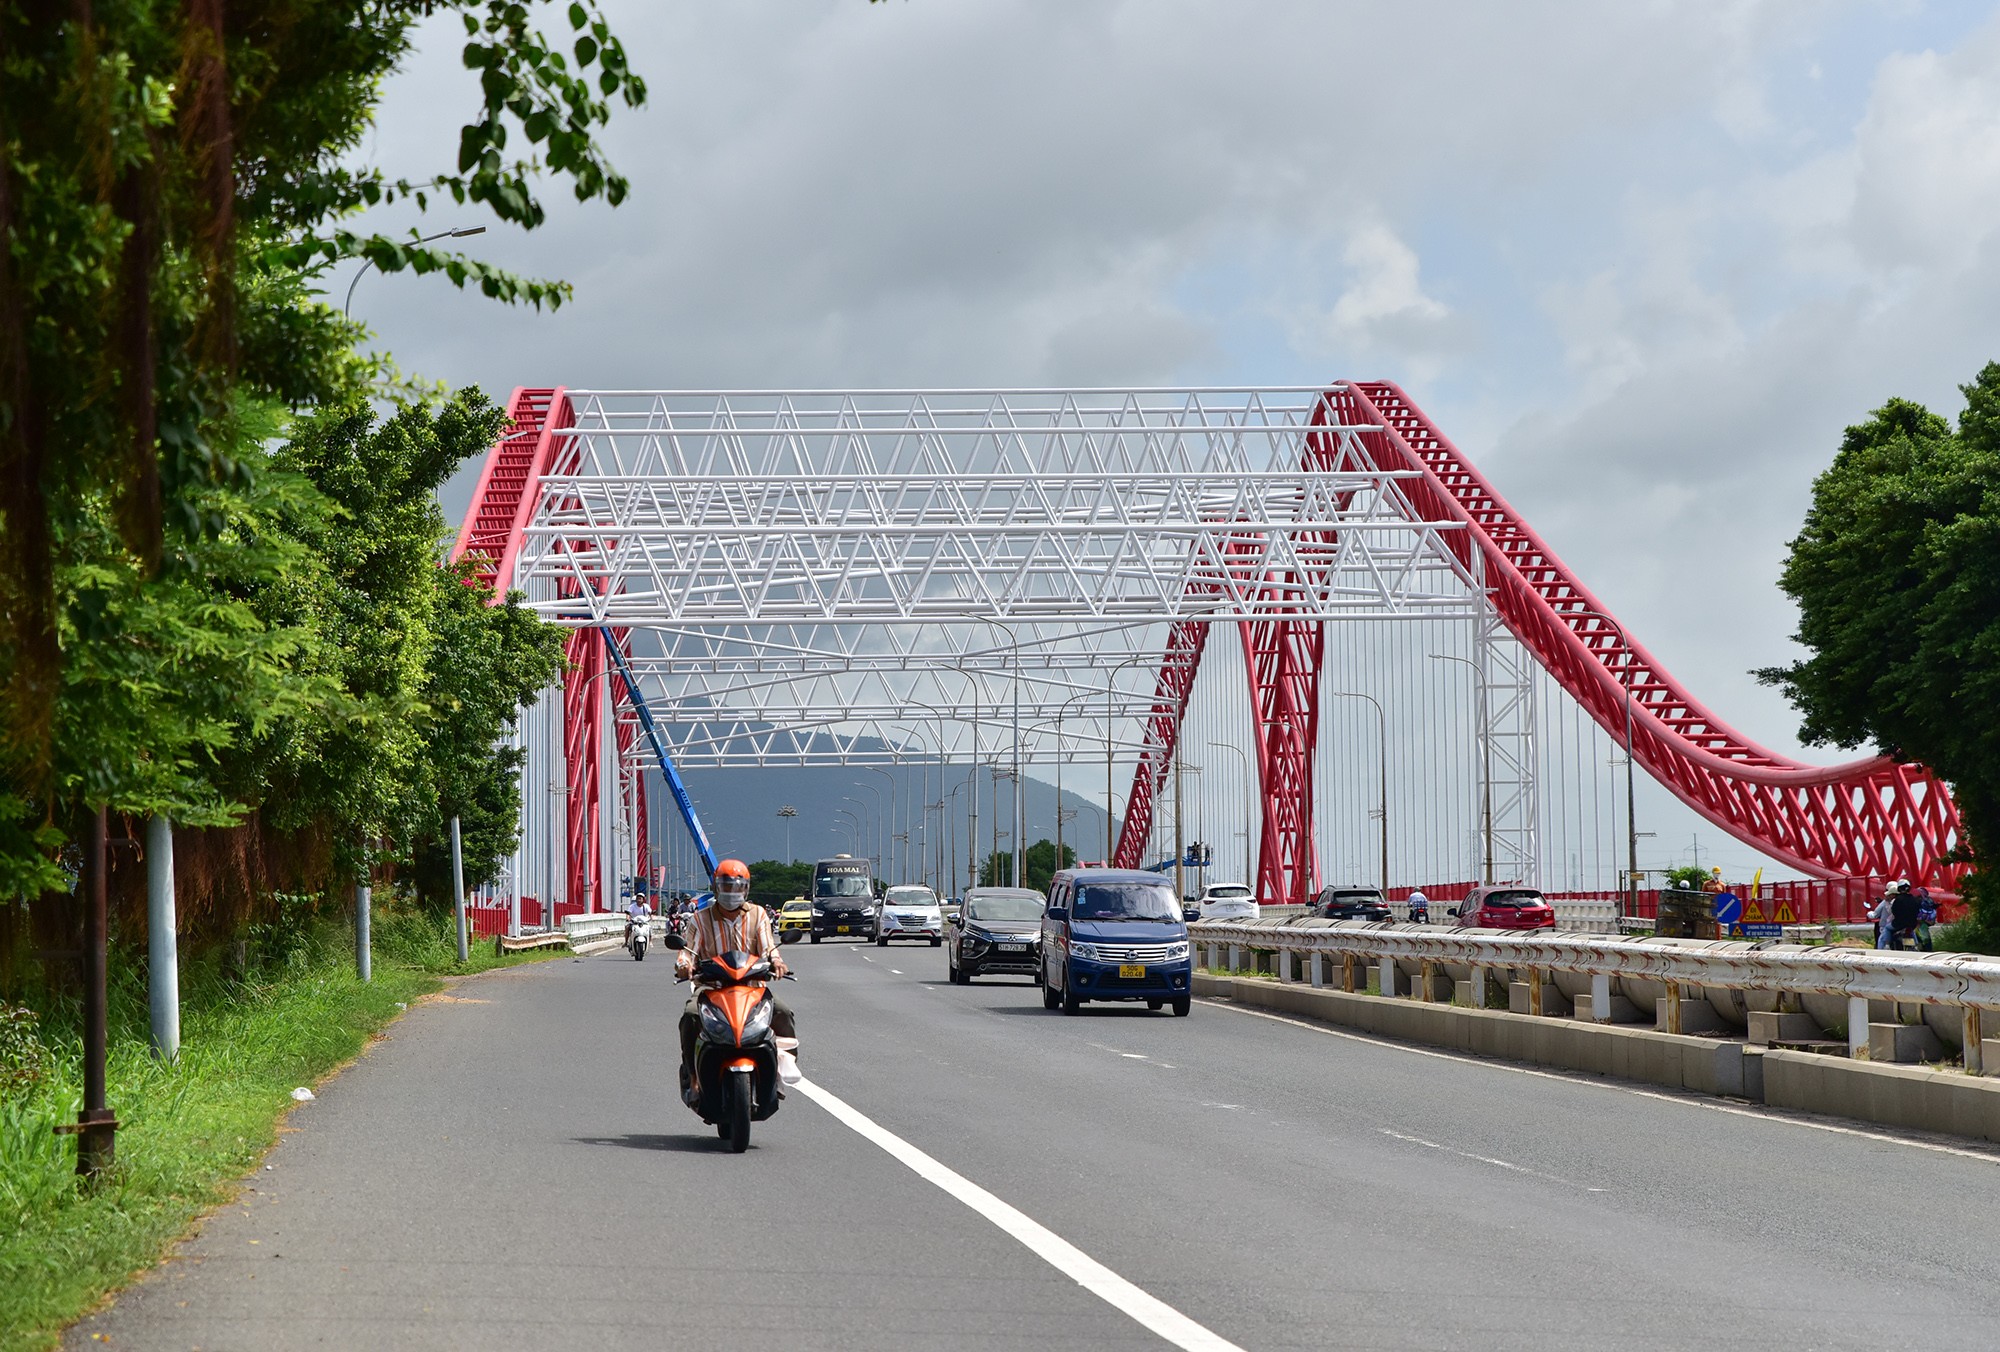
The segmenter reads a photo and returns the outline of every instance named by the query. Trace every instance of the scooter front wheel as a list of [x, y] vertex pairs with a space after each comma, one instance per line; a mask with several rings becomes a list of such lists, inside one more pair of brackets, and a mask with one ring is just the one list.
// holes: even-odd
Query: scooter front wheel
[[730, 1074], [730, 1091], [726, 1122], [728, 1147], [732, 1153], [743, 1153], [747, 1148], [750, 1136], [753, 1093], [750, 1074], [736, 1070]]

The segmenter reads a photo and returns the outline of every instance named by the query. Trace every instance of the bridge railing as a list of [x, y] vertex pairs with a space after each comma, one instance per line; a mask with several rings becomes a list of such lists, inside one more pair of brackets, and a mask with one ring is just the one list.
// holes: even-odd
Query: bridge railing
[[[1376, 970], [1382, 994], [1412, 986], [1428, 999], [1445, 977], [1468, 981], [1483, 994], [1488, 976], [1525, 983], [1532, 1014], [1540, 1014], [1554, 973], [1588, 979], [1588, 994], [1571, 982], [1593, 1021], [1610, 1021], [1617, 987], [1633, 994], [1660, 990], [1665, 1031], [1680, 1033], [1682, 996], [1702, 1002], [1711, 990], [1761, 996], [1766, 1012], [1779, 1013], [1802, 996], [1845, 999], [1845, 1026], [1851, 1050], [1867, 1046], [1872, 1006], [1892, 1012], [1903, 1004], [1955, 1010], [1968, 1070], [1979, 1067], [1983, 1034], [2000, 1026], [2000, 960], [1978, 954], [1902, 952], [1713, 940], [1629, 939], [1546, 931], [1528, 933], [1293, 918], [1195, 922], [1188, 931], [1210, 970], [1241, 969], [1244, 951], [1277, 954], [1279, 980], [1297, 981], [1302, 959], [1314, 987], [1328, 984], [1330, 961], [1341, 973], [1341, 986], [1355, 990], [1356, 965]], [[1750, 1006], [1739, 997], [1738, 1012]]]

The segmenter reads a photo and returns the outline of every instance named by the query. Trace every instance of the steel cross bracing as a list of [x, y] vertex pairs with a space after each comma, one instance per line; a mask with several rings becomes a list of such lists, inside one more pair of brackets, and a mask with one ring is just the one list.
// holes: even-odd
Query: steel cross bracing
[[[1901, 874], [1949, 888], [1957, 878], [1958, 815], [1947, 791], [1920, 766], [1876, 760], [1820, 769], [1775, 757], [1712, 718], [1640, 649], [1396, 386], [1383, 383], [1269, 390], [690, 393], [517, 391], [454, 552], [500, 593], [518, 585], [535, 608], [573, 624], [639, 624], [641, 685], [677, 681], [669, 707], [712, 728], [683, 738], [729, 755], [741, 736], [712, 731], [726, 720], [773, 729], [799, 718], [792, 756], [893, 754], [911, 729], [993, 701], [1001, 684], [1035, 724], [1101, 712], [1078, 686], [1113, 685], [1111, 718], [1139, 726], [1132, 811], [1150, 817], [1211, 622], [1240, 620], [1256, 721], [1253, 736], [1264, 817], [1259, 885], [1267, 900], [1295, 899], [1313, 882], [1312, 773], [1325, 619], [1486, 615], [1482, 691], [1494, 699], [1485, 750], [1519, 768], [1495, 818], [1496, 854], [1534, 855], [1532, 700], [1507, 701], [1527, 672], [1492, 619], [1615, 736], [1630, 694], [1638, 762], [1692, 807], [1752, 845], [1817, 876]], [[578, 666], [564, 680], [566, 783], [573, 898], [591, 888], [575, 861], [599, 787], [577, 758], [601, 747], [598, 702], [581, 697], [595, 674]], [[908, 719], [815, 727], [836, 703], [868, 716], [882, 708], [850, 681], [895, 672], [884, 703], [909, 702]], [[1150, 680], [1133, 679], [1135, 652], [1168, 653]], [[1507, 825], [1507, 802], [1529, 814]]]
[[574, 421], [563, 430], [523, 531], [513, 582], [565, 579], [582, 607], [552, 598], [537, 606], [566, 620], [649, 625], [959, 621], [977, 616], [1081, 623], [1462, 612], [1464, 569], [1386, 474], [1351, 452], [1301, 461], [1306, 436], [1337, 439], [1350, 452], [1361, 429], [1312, 427], [1318, 389], [1285, 391], [898, 392], [803, 394], [567, 392]]

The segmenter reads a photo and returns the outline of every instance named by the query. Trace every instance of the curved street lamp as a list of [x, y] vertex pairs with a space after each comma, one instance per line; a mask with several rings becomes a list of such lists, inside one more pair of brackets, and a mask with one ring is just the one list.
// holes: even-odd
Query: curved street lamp
[[[445, 238], [461, 238], [485, 234], [486, 226], [472, 226], [445, 230], [419, 238], [413, 243], [422, 244]], [[343, 318], [349, 318], [352, 298], [359, 281], [374, 265], [373, 259], [364, 259], [363, 267], [358, 270], [350, 284], [343, 303]]]

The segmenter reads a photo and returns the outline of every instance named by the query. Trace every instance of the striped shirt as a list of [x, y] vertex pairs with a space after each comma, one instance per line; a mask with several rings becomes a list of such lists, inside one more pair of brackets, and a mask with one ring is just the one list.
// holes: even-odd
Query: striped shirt
[[695, 913], [683, 960], [691, 964], [737, 949], [763, 958], [777, 954], [778, 944], [768, 911], [762, 906], [747, 902], [735, 913], [726, 912], [719, 904], [713, 904]]

